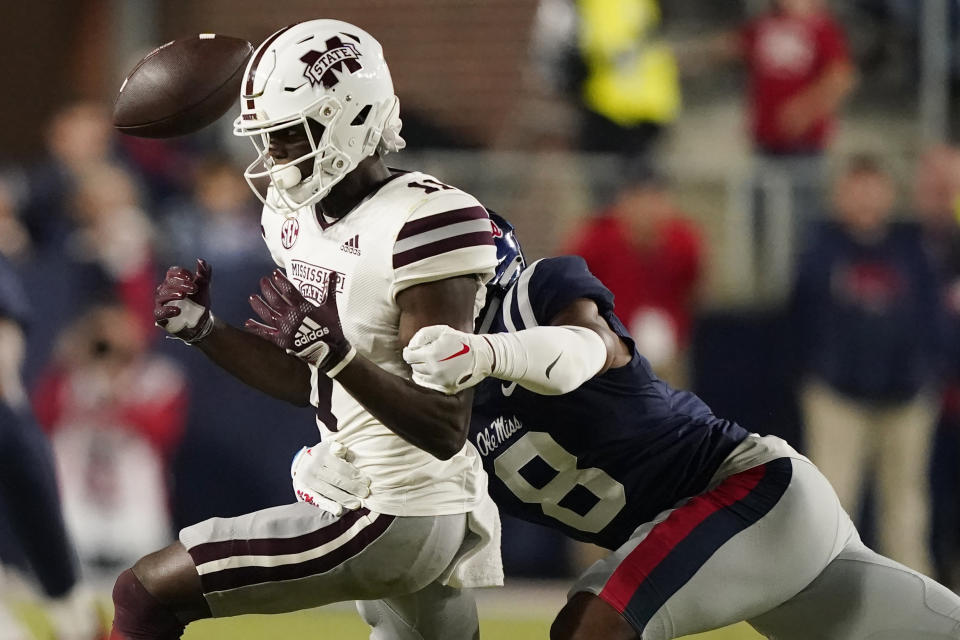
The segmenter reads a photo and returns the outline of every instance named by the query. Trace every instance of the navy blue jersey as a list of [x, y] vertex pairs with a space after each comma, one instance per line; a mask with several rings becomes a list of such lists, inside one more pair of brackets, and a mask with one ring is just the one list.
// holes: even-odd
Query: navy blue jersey
[[567, 395], [541, 396], [512, 383], [488, 377], [476, 389], [469, 438], [479, 451], [490, 479], [489, 492], [504, 513], [561, 530], [571, 537], [613, 549], [623, 544], [637, 527], [684, 498], [701, 492], [724, 459], [748, 434], [735, 423], [715, 417], [703, 401], [690, 392], [675, 390], [653, 375], [649, 362], [638, 353], [626, 329], [613, 312], [613, 295], [588, 269], [582, 257], [568, 256], [534, 261], [508, 290], [488, 332], [514, 331], [550, 323], [550, 319], [578, 298], [593, 299], [612, 329], [629, 343], [634, 356], [628, 364], [595, 377]]

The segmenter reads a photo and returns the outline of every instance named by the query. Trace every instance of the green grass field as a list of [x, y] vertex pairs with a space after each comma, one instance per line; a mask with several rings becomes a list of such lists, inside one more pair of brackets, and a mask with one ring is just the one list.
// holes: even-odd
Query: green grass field
[[[279, 616], [245, 616], [233, 619], [202, 621], [190, 626], [183, 640], [209, 640], [229, 638], [233, 640], [258, 640], [270, 638], [318, 638], [344, 640], [366, 640], [369, 636], [369, 629], [354, 612], [314, 610]], [[486, 640], [520, 640], [548, 638], [550, 618], [531, 619], [517, 618], [496, 618], [484, 617], [481, 622], [481, 639]], [[687, 638], [700, 640], [753, 640], [763, 638], [743, 624], [716, 631]]]
[[[280, 615], [249, 615], [226, 619], [201, 621], [191, 624], [183, 636], [184, 640], [263, 640], [279, 638], [321, 638], [325, 640], [366, 640], [369, 636], [369, 629], [361, 620], [356, 612], [341, 605]], [[542, 611], [535, 616], [526, 617], [516, 612], [497, 611], [497, 615], [482, 615], [484, 610], [481, 603], [481, 639], [486, 640], [522, 640], [547, 638], [552, 616]], [[38, 640], [54, 640], [52, 632], [41, 610], [32, 605], [20, 604], [14, 610]], [[744, 623], [720, 630], [688, 637], [689, 640], [759, 640], [763, 639]], [[524, 608], [523, 590], [517, 590], [515, 605], [519, 612]]]

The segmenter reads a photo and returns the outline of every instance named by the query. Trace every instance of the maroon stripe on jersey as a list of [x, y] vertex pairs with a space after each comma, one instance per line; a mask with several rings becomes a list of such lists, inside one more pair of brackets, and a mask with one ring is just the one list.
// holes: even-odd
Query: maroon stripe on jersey
[[488, 215], [485, 208], [478, 206], [471, 207], [438, 213], [408, 222], [403, 226], [397, 236], [397, 241], [422, 233], [453, 224], [476, 219], [487, 219]]
[[493, 234], [489, 231], [483, 231], [459, 235], [416, 247], [393, 256], [393, 268], [396, 269], [424, 259], [459, 249], [475, 246], [494, 245]]
[[200, 576], [204, 593], [229, 590], [255, 584], [298, 579], [326, 572], [331, 570], [360, 553], [383, 534], [394, 520], [395, 516], [380, 514], [375, 521], [360, 531], [347, 542], [325, 555], [299, 563], [267, 567], [255, 566], [230, 568]]
[[362, 517], [370, 513], [365, 507], [345, 514], [340, 519], [320, 529], [298, 536], [286, 538], [263, 538], [203, 543], [193, 547], [188, 550], [196, 565], [235, 556], [258, 555], [262, 556], [301, 553], [331, 541], [346, 531]]
[[[271, 44], [281, 35], [295, 25], [289, 25], [280, 29], [270, 36], [258, 49], [251, 65], [244, 91], [244, 96], [252, 96], [253, 92], [255, 75], [259, 64], [264, 54]], [[248, 108], [252, 108], [252, 105], [248, 102]]]

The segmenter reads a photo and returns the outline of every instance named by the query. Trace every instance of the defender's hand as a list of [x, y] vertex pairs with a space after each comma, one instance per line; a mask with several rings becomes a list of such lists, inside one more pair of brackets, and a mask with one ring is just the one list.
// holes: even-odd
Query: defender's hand
[[336, 291], [340, 276], [335, 272], [331, 273], [327, 297], [319, 307], [303, 297], [294, 285], [277, 269], [270, 276], [259, 279], [262, 296], [254, 295], [248, 301], [263, 323], [250, 319], [245, 322], [245, 328], [319, 368], [332, 377], [351, 361], [356, 352], [343, 335], [336, 302]]
[[448, 394], [453, 394], [477, 384], [492, 373], [494, 360], [493, 349], [483, 336], [462, 332], [445, 325], [435, 325], [421, 328], [413, 337], [403, 352], [404, 360], [412, 367], [414, 383]]
[[360, 499], [370, 496], [370, 479], [363, 474], [350, 462], [348, 450], [339, 442], [322, 442], [310, 448], [304, 447], [296, 454], [291, 465], [291, 475], [294, 491], [298, 501], [304, 502], [338, 515], [345, 509], [357, 510], [362, 504]]
[[195, 344], [207, 336], [213, 330], [214, 318], [210, 310], [210, 284], [212, 276], [212, 268], [204, 259], [197, 259], [197, 270], [195, 274], [184, 268], [177, 266], [170, 267], [167, 271], [164, 279], [155, 290], [154, 300], [155, 304], [154, 313], [155, 323], [173, 336], [189, 344]]

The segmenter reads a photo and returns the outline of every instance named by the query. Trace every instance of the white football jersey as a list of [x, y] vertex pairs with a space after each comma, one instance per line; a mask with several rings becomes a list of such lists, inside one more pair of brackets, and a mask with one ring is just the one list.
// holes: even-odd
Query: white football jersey
[[[410, 371], [402, 358], [398, 332], [400, 314], [396, 294], [413, 285], [468, 274], [478, 274], [475, 316], [485, 301], [484, 283], [491, 277], [497, 262], [491, 224], [483, 206], [473, 197], [420, 172], [397, 174], [341, 219], [326, 219], [318, 209], [304, 208], [292, 214], [287, 209], [263, 207], [262, 234], [273, 258], [306, 298], [318, 304], [327, 298], [331, 272], [339, 272], [337, 303], [344, 334], [358, 352], [392, 374], [410, 379]], [[363, 506], [390, 515], [439, 515], [471, 511], [486, 491], [486, 477], [475, 449], [470, 444], [449, 460], [440, 460], [402, 439], [378, 421], [334, 379], [332, 388], [324, 374], [313, 369], [311, 402], [317, 409], [317, 420], [323, 439], [337, 439], [355, 455], [355, 465], [371, 478], [371, 494]]]

